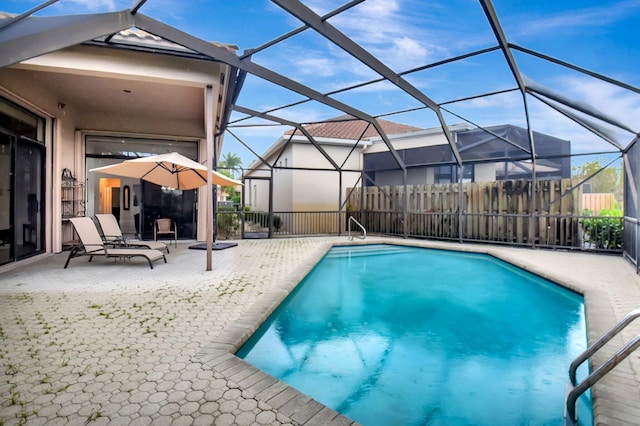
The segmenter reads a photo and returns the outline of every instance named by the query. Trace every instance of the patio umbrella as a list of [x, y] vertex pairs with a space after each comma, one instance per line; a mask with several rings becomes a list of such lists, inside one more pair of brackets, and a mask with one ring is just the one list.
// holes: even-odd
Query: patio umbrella
[[[90, 172], [98, 172], [125, 177], [137, 178], [166, 187], [183, 190], [193, 189], [207, 185], [207, 167], [176, 152], [138, 158], [107, 166], [91, 169]], [[230, 186], [243, 185], [240, 181], [232, 179], [211, 169], [212, 185]], [[207, 270], [210, 270], [211, 258], [211, 236], [213, 232], [211, 223], [207, 223]], [[212, 215], [212, 205], [207, 205], [207, 216]]]
[[[194, 189], [207, 184], [207, 167], [176, 152], [138, 158], [111, 165], [90, 169], [91, 172], [98, 172], [126, 177], [137, 178], [163, 186], [183, 190]], [[212, 183], [216, 185], [227, 186], [241, 185], [242, 183], [212, 170]]]

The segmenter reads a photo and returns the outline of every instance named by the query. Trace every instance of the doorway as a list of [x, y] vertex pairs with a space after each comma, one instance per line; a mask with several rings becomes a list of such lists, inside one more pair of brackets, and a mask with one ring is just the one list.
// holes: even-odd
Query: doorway
[[0, 131], [0, 265], [23, 259], [44, 252], [44, 193], [44, 173], [45, 149], [43, 145], [24, 137]]
[[[244, 221], [242, 231], [242, 239], [255, 239], [272, 238], [274, 229], [273, 214], [272, 181], [271, 177], [265, 176], [258, 177], [254, 176], [243, 179], [243, 201]], [[249, 209], [245, 208], [249, 205]]]
[[197, 197], [197, 190], [179, 190], [160, 186], [143, 180], [141, 183], [143, 198], [142, 209], [142, 234], [144, 238], [153, 239], [154, 232], [155, 220], [161, 218], [170, 218], [176, 226], [178, 239], [196, 239], [196, 233], [197, 211], [196, 205]]
[[113, 214], [120, 223], [120, 189], [121, 181], [117, 178], [99, 178], [99, 200], [100, 200], [98, 209], [96, 209], [96, 213], [109, 214]]
[[197, 190], [187, 190], [183, 191], [159, 186], [137, 178], [125, 177], [116, 178], [112, 175], [88, 171], [94, 168], [119, 163], [125, 160], [169, 152], [177, 152], [191, 159], [198, 159], [198, 142], [186, 141], [175, 141], [126, 137], [96, 136], [86, 135], [86, 146], [87, 214], [91, 216], [98, 212], [115, 214], [123, 233], [135, 234], [144, 239], [153, 239], [153, 227], [156, 218], [171, 218], [176, 225], [179, 239], [195, 239], [197, 235]]

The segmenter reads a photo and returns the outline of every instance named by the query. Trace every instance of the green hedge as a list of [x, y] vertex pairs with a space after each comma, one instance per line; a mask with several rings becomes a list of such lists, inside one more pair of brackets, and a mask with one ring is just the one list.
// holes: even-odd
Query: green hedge
[[620, 219], [623, 215], [621, 210], [615, 209], [601, 210], [599, 216], [585, 218], [580, 221], [585, 235], [585, 242], [592, 244], [599, 249], [621, 249], [623, 245], [623, 221]]

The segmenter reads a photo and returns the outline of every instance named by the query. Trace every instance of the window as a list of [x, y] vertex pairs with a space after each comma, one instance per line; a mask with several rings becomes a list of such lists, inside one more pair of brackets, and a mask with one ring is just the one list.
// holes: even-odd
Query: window
[[44, 129], [45, 125], [44, 120], [28, 111], [4, 99], [0, 99], [0, 127], [4, 127], [19, 136], [25, 137], [37, 142], [44, 143]]
[[[435, 171], [434, 182], [439, 184], [444, 183], [454, 183], [458, 181], [458, 176], [457, 172], [458, 168], [456, 165], [447, 165], [443, 166], [438, 166]], [[474, 178], [474, 165], [465, 165], [463, 168], [462, 182], [473, 182]]]

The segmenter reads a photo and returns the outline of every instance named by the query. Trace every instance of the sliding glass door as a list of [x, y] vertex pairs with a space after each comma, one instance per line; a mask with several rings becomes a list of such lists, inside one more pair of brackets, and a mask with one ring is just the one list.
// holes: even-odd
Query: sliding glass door
[[118, 219], [121, 229], [126, 233], [135, 233], [146, 239], [153, 239], [154, 235], [153, 229], [155, 220], [159, 218], [169, 218], [177, 225], [178, 239], [195, 239], [197, 235], [197, 190], [178, 190], [160, 186], [135, 178], [116, 176], [98, 172], [88, 172], [93, 168], [119, 163], [125, 160], [170, 152], [177, 152], [196, 161], [198, 157], [198, 144], [194, 141], [172, 141], [157, 139], [132, 138], [101, 136], [87, 136], [86, 143], [87, 215], [92, 216], [97, 213], [113, 213]]
[[44, 251], [44, 189], [44, 147], [38, 143], [20, 137], [17, 142], [15, 158], [15, 186], [16, 190], [14, 194], [14, 223], [16, 256], [16, 260], [36, 254]]
[[45, 154], [43, 145], [26, 138], [0, 132], [0, 265], [25, 258], [44, 251], [44, 162]]
[[14, 240], [13, 235], [12, 219], [13, 215], [12, 202], [12, 189], [13, 185], [12, 176], [12, 149], [15, 138], [5, 133], [0, 133], [0, 265], [12, 261], [15, 256], [13, 245]]

